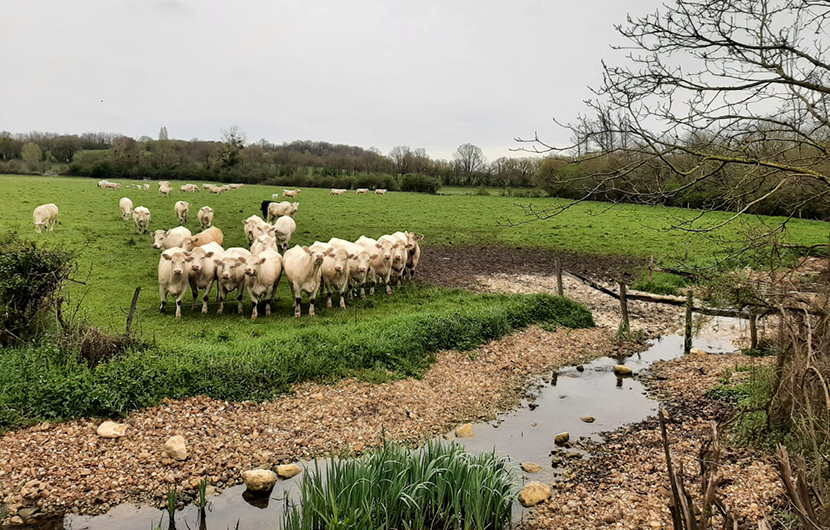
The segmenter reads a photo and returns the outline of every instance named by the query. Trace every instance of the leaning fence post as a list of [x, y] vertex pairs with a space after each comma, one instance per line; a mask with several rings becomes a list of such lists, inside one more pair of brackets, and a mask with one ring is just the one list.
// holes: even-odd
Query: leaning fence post
[[752, 350], [756, 350], [758, 346], [757, 325], [757, 317], [756, 313], [754, 309], [750, 309], [749, 320], [749, 324], [750, 338], [751, 344], [750, 346]]
[[626, 331], [630, 330], [629, 313], [628, 315], [627, 300], [626, 287], [625, 283], [620, 282], [619, 285], [620, 303], [621, 317], [622, 321], [621, 323]]
[[649, 268], [649, 272], [648, 281], [650, 285], [653, 281], [653, 275], [654, 261], [654, 257], [652, 256], [650, 257]]
[[564, 296], [564, 292], [563, 285], [561, 264], [559, 258], [555, 258], [555, 269], [557, 285], [557, 294], [560, 296]]
[[142, 287], [137, 287], [134, 294], [131, 305], [126, 324], [126, 336], [129, 337], [131, 330], [133, 320], [141, 288]]
[[684, 337], [684, 353], [688, 354], [690, 352], [692, 345], [692, 326], [693, 304], [693, 295], [691, 290], [687, 290]]

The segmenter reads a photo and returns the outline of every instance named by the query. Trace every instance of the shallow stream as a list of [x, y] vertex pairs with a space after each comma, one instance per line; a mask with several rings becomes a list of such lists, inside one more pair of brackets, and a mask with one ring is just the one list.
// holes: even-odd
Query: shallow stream
[[[643, 385], [634, 377], [617, 377], [612, 370], [615, 364], [626, 364], [637, 374], [659, 360], [670, 360], [682, 356], [683, 338], [674, 334], [651, 342], [650, 347], [642, 353], [616, 359], [605, 357], [579, 367], [568, 367], [534, 380], [529, 391], [530, 396], [514, 411], [502, 414], [494, 421], [473, 424], [475, 438], [456, 440], [470, 451], [496, 451], [507, 455], [514, 463], [533, 462], [542, 466], [542, 471], [535, 474], [522, 474], [523, 480], [555, 481], [564, 468], [551, 464], [551, 453], [556, 450], [553, 439], [557, 433], [568, 431], [572, 442], [582, 437], [600, 439], [597, 433], [614, 430], [626, 424], [637, 422], [656, 412], [657, 402], [646, 397]], [[249, 501], [243, 495], [245, 485], [227, 488], [219, 495], [210, 497], [205, 519], [200, 521], [198, 509], [192, 505], [176, 512], [176, 529], [224, 530], [236, 528], [238, 521], [240, 530], [277, 530], [282, 518], [283, 499], [288, 491], [296, 499], [302, 474], [291, 479], [278, 481], [269, 498]], [[112, 530], [151, 530], [160, 524], [165, 530], [169, 525], [166, 511], [152, 507], [124, 504], [101, 516], [84, 516], [68, 514], [62, 519], [43, 521], [37, 526], [14, 527], [44, 530]], [[713, 326], [694, 340], [694, 347], [715, 353], [731, 353], [734, 349], [732, 340], [737, 323], [729, 319], [716, 319]], [[517, 504], [513, 515], [518, 520], [528, 511]], [[596, 419], [591, 423], [583, 422], [580, 417], [588, 414]], [[309, 462], [299, 462], [302, 467], [315, 466]]]

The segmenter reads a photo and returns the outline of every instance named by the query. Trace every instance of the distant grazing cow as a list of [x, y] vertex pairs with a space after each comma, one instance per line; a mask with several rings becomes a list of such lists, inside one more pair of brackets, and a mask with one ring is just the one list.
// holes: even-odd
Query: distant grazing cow
[[259, 253], [245, 258], [239, 258], [245, 265], [245, 286], [253, 304], [252, 319], [256, 319], [258, 315], [258, 302], [265, 300], [266, 316], [271, 316], [271, 306], [274, 301], [282, 273], [283, 263], [281, 255], [274, 250], [266, 249]]
[[211, 242], [207, 244], [193, 249], [191, 253], [193, 260], [191, 263], [191, 271], [189, 277], [189, 282], [193, 295], [193, 301], [192, 310], [196, 310], [199, 290], [204, 290], [202, 309], [201, 310], [202, 314], [206, 314], [208, 310], [209, 295], [216, 278], [216, 260], [221, 260], [224, 255], [224, 249], [216, 243]]
[[172, 191], [172, 188], [166, 185], [164, 186], [160, 186], [159, 189], [160, 194], [167, 196], [171, 196], [170, 195]]
[[133, 219], [135, 223], [138, 233], [142, 234], [146, 233], [149, 225], [151, 215], [150, 210], [142, 206], [138, 206], [133, 211]]
[[122, 219], [126, 221], [130, 219], [131, 215], [132, 215], [133, 203], [128, 197], [124, 197], [120, 199], [119, 203]]
[[213, 223], [214, 211], [211, 207], [205, 206], [200, 209], [198, 213], [198, 217], [200, 224], [203, 229], [210, 227]]
[[286, 201], [281, 202], [271, 202], [268, 206], [267, 214], [266, 218], [269, 223], [282, 216], [289, 216], [294, 217], [298, 209], [300, 202], [294, 203]]
[[234, 190], [242, 189], [244, 186], [244, 184], [231, 184], [227, 187], [229, 187], [229, 189]]
[[40, 205], [33, 212], [33, 222], [37, 233], [41, 233], [44, 226], [47, 232], [54, 231], [57, 222], [58, 212], [58, 208], [53, 202], [48, 204]]
[[348, 190], [344, 189], [331, 189], [330, 197], [331, 196], [342, 196], [346, 194]]
[[283, 198], [292, 197], [297, 197], [298, 193], [302, 192], [301, 191], [300, 189], [288, 190], [283, 189]]
[[144, 184], [143, 188], [145, 192], [150, 190], [150, 184]]
[[226, 250], [221, 260], [217, 259], [214, 260], [216, 267], [219, 307], [217, 314], [223, 313], [225, 299], [230, 292], [238, 290], [238, 313], [243, 314], [243, 296], [245, 284], [245, 263], [240, 258], [248, 259], [252, 256], [247, 249], [237, 247], [233, 247]]
[[387, 189], [376, 189], [375, 191], [375, 195], [385, 195], [387, 191]]
[[183, 248], [190, 251], [197, 247], [206, 245], [212, 242], [214, 242], [221, 246], [223, 245], [224, 241], [223, 233], [218, 227], [213, 226], [193, 236], [188, 240], [184, 242]]
[[159, 289], [161, 301], [160, 312], [166, 312], [167, 295], [171, 295], [175, 297], [176, 309], [175, 318], [181, 318], [181, 302], [187, 290], [189, 273], [190, 273], [190, 264], [193, 260], [192, 256], [188, 256], [182, 248], [174, 247], [163, 252], [159, 260], [158, 273]]
[[357, 188], [356, 190], [356, 194], [367, 194], [368, 192], [368, 188]]
[[273, 226], [275, 236], [278, 248], [283, 253], [287, 250], [292, 236], [296, 228], [296, 223], [292, 217], [288, 216], [281, 216], [276, 221]]
[[178, 220], [179, 220], [180, 224], [186, 224], [189, 213], [190, 202], [181, 201], [177, 201], [174, 206], [174, 211]]
[[194, 184], [185, 184], [180, 187], [180, 191], [185, 193], [189, 193], [200, 192], [200, 189]]
[[315, 316], [314, 304], [320, 287], [322, 267], [326, 249], [318, 244], [310, 247], [296, 246], [285, 252], [283, 259], [283, 267], [293, 295], [295, 317], [299, 318], [301, 314], [302, 293], [308, 294], [310, 301], [309, 316]]
[[192, 237], [189, 229], [180, 226], [166, 231], [162, 230], [157, 230], [151, 233], [154, 239], [153, 248], [165, 250], [177, 247], [184, 248], [187, 241]]
[[[266, 200], [262, 200], [260, 208], [262, 213], [262, 217], [263, 219], [267, 219], [268, 215], [268, 211], [269, 205], [276, 201]], [[278, 198], [275, 193], [274, 198]]]

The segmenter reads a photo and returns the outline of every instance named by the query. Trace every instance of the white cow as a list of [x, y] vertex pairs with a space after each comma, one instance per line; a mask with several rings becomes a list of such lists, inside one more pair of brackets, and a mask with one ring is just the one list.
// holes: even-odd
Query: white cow
[[265, 250], [273, 250], [278, 252], [278, 248], [273, 227], [268, 232], [257, 237], [257, 238], [253, 243], [251, 247], [251, 254], [255, 255]]
[[330, 197], [331, 196], [342, 196], [346, 194], [348, 190], [344, 189], [331, 189]]
[[244, 184], [231, 184], [228, 186], [231, 190], [235, 190], [242, 189], [244, 186]]
[[266, 310], [266, 317], [271, 315], [271, 307], [275, 298], [282, 273], [283, 263], [280, 254], [273, 250], [267, 249], [247, 258], [239, 258], [245, 265], [245, 285], [253, 304], [252, 319], [256, 319], [258, 315], [257, 305], [261, 301], [265, 300]]
[[145, 192], [150, 190], [150, 184], [144, 184], [143, 188]]
[[294, 217], [298, 209], [300, 202], [294, 203], [286, 201], [281, 202], [271, 202], [268, 206], [267, 222], [271, 223], [279, 217], [284, 216], [289, 216]]
[[157, 230], [151, 233], [154, 239], [153, 248], [165, 250], [177, 247], [186, 249], [186, 243], [191, 237], [191, 231], [185, 227], [180, 226], [166, 231], [162, 230]]
[[199, 290], [204, 290], [201, 314], [207, 314], [209, 297], [210, 292], [216, 279], [216, 272], [217, 266], [215, 260], [221, 260], [224, 255], [224, 249], [216, 243], [211, 242], [205, 245], [194, 248], [191, 252], [193, 259], [191, 263], [191, 270], [189, 278], [189, 282], [193, 296], [193, 301], [192, 310], [196, 310]]
[[326, 249], [318, 244], [310, 247], [302, 246], [295, 246], [284, 253], [283, 267], [293, 295], [295, 317], [301, 317], [301, 311], [302, 293], [308, 293], [310, 301], [309, 316], [315, 317], [314, 304], [320, 287], [322, 268]]
[[339, 304], [342, 309], [346, 309], [345, 299], [350, 281], [350, 259], [355, 257], [346, 250], [336, 248], [329, 244], [316, 241], [312, 246], [320, 246], [326, 249], [321, 276], [322, 289], [327, 299], [327, 308], [332, 308], [332, 292], [337, 291], [340, 296]]
[[211, 226], [213, 222], [214, 212], [212, 208], [208, 206], [204, 206], [199, 210], [198, 214], [198, 218], [200, 222], [201, 226], [203, 230]]
[[159, 192], [163, 195], [168, 196], [171, 194], [172, 190], [171, 186], [165, 185], [160, 185], [159, 190]]
[[40, 205], [33, 212], [33, 222], [37, 233], [40, 233], [45, 226], [47, 232], [54, 231], [57, 222], [58, 212], [58, 208], [53, 202], [48, 204]]
[[159, 260], [158, 273], [159, 289], [161, 301], [160, 312], [166, 313], [167, 296], [171, 295], [175, 297], [176, 309], [175, 318], [181, 318], [181, 306], [182, 300], [187, 290], [190, 267], [190, 263], [194, 260], [182, 248], [174, 247], [163, 252]]
[[401, 238], [394, 235], [384, 235], [379, 238], [380, 242], [388, 241], [392, 244], [393, 248], [392, 252], [391, 275], [395, 277], [397, 282], [397, 286], [401, 287], [402, 279], [408, 260], [407, 239], [405, 235]]
[[219, 307], [217, 314], [222, 314], [224, 307], [224, 302], [227, 295], [235, 290], [238, 290], [238, 313], [243, 314], [243, 298], [245, 283], [245, 263], [239, 258], [243, 258], [246, 260], [251, 257], [250, 252], [246, 249], [238, 247], [233, 247], [226, 250], [221, 259], [215, 259], [218, 295]]
[[270, 227], [270, 225], [257, 215], [253, 215], [243, 221], [243, 229], [248, 239], [249, 246], [260, 235], [267, 232]]
[[375, 191], [375, 195], [384, 195], [387, 193], [387, 189], [376, 189]]
[[186, 224], [189, 213], [190, 203], [183, 201], [177, 201], [174, 206], [174, 211], [178, 220], [179, 220], [180, 224]]
[[368, 192], [368, 188], [357, 188], [356, 190], [356, 194], [367, 194]]
[[209, 243], [214, 242], [221, 246], [223, 245], [224, 241], [223, 233], [218, 227], [213, 226], [193, 236], [188, 240], [184, 242], [183, 248], [189, 251], [199, 246], [203, 246]]
[[133, 203], [128, 197], [122, 197], [119, 202], [119, 205], [121, 213], [122, 219], [126, 221], [130, 219], [131, 215], [132, 215]]
[[[288, 190], [283, 189], [283, 198], [292, 197], [297, 197], [297, 194], [301, 192], [302, 191], [300, 189]], [[274, 198], [278, 198], [276, 193], [274, 197]]]
[[[337, 238], [331, 238], [328, 243], [338, 249], [346, 250], [350, 254], [349, 265], [349, 270], [351, 281], [351, 285], [355, 288], [359, 287], [361, 298], [365, 298], [365, 284], [368, 276], [372, 254], [366, 251], [363, 247], [352, 242]], [[350, 297], [353, 295], [350, 290]], [[374, 259], [377, 259], [377, 254]]]
[[151, 214], [149, 209], [140, 205], [133, 210], [133, 219], [135, 223], [137, 229], [137, 233], [143, 234], [146, 233], [149, 225]]
[[288, 249], [289, 243], [293, 234], [296, 229], [296, 223], [292, 217], [288, 216], [282, 216], [277, 219], [273, 226], [273, 234], [276, 239], [278, 248], [283, 253]]
[[387, 241], [383, 242], [362, 236], [355, 242], [365, 249], [372, 257], [370, 264], [369, 278], [372, 282], [369, 295], [374, 295], [375, 288], [378, 283], [384, 283], [386, 287], [386, 291], [388, 295], [392, 294], [391, 288], [389, 284], [391, 272], [392, 258], [392, 244]]
[[424, 235], [422, 234], [418, 235], [410, 232], [396, 232], [392, 235], [399, 238], [403, 237], [407, 240], [408, 257], [405, 271], [403, 275], [404, 279], [412, 280], [414, 276], [414, 271], [417, 267], [421, 256], [421, 250], [418, 242], [424, 239]]

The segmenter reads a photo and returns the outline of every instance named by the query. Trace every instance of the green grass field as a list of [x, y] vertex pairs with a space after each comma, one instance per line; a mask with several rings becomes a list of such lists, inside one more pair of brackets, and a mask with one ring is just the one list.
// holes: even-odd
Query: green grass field
[[[389, 297], [382, 293], [365, 301], [349, 302], [347, 310], [327, 309], [318, 301], [318, 317], [294, 319], [287, 284], [281, 283], [274, 315], [250, 322], [251, 301], [245, 299], [245, 317], [232, 313], [203, 315], [190, 311], [188, 294], [181, 321], [158, 312], [157, 266], [160, 252], [153, 249], [150, 235], [137, 235], [132, 221], [121, 221], [118, 202], [123, 195], [152, 210], [150, 231], [177, 226], [172, 206], [179, 199], [193, 203], [188, 228], [198, 232], [197, 209], [207, 204], [215, 209], [214, 224], [225, 232], [225, 247], [246, 245], [241, 220], [260, 212], [259, 203], [281, 189], [252, 185], [220, 195], [179, 193], [177, 181], [171, 198], [159, 196], [155, 181], [151, 191], [97, 189], [95, 179], [52, 177], [0, 176], [0, 232], [12, 230], [47, 245], [59, 245], [76, 254], [79, 268], [76, 278], [85, 284], [70, 284], [70, 310], [105, 331], [123, 333], [127, 312], [135, 287], [142, 287], [134, 329], [141, 340], [152, 345], [90, 369], [85, 363], [51, 344], [0, 352], [0, 428], [46, 419], [119, 414], [158, 402], [162, 398], [203, 394], [224, 399], [265, 399], [290, 387], [293, 382], [358, 374], [371, 378], [420, 374], [440, 348], [467, 349], [535, 322], [574, 327], [592, 325], [588, 312], [570, 301], [544, 295], [484, 295], [409, 283]], [[373, 237], [403, 229], [425, 234], [424, 246], [482, 246], [550, 248], [579, 253], [666, 257], [684, 252], [686, 234], [658, 230], [670, 226], [672, 216], [682, 218], [697, 215], [695, 211], [620, 205], [608, 211], [606, 204], [584, 203], [555, 219], [508, 228], [498, 223], [523, 219], [518, 204], [527, 204], [530, 199], [468, 195], [434, 196], [392, 192], [382, 197], [349, 195], [331, 198], [327, 190], [305, 189], [301, 194], [294, 243], [306, 244], [335, 237], [353, 240], [363, 234]], [[826, 224], [793, 220], [788, 235], [790, 242], [812, 244], [826, 241]], [[61, 211], [55, 233], [35, 234], [31, 212], [39, 204], [55, 202]], [[707, 240], [693, 240], [689, 253], [697, 261], [710, 260], [719, 249]], [[556, 199], [533, 199], [534, 206], [549, 207], [567, 203]], [[716, 222], [727, 214], [712, 214], [707, 221]], [[734, 237], [734, 228], [722, 231], [724, 237]]]
[[[150, 192], [97, 189], [95, 179], [52, 177], [0, 176], [1, 231], [15, 229], [25, 236], [62, 245], [77, 253], [81, 281], [89, 274], [87, 286], [72, 285], [73, 302], [83, 299], [83, 309], [95, 324], [110, 330], [122, 330], [134, 288], [142, 286], [138, 324], [147, 335], [161, 340], [184, 333], [189, 336], [201, 336], [203, 328], [234, 327], [239, 315], [193, 315], [187, 306], [182, 323], [158, 313], [157, 266], [159, 255], [149, 235], [136, 235], [133, 223], [120, 220], [118, 201], [124, 195], [151, 210], [150, 230], [177, 227], [172, 204], [181, 199], [192, 203], [188, 229], [198, 232], [197, 210], [205, 204], [215, 208], [214, 224], [225, 231], [225, 247], [247, 246], [241, 220], [259, 212], [259, 203], [282, 188], [246, 185], [242, 190], [230, 191], [219, 196], [206, 193], [186, 194], [178, 192], [179, 182], [172, 183], [175, 190], [170, 197], [159, 196], [155, 181]], [[299, 195], [300, 208], [296, 218], [298, 228], [291, 243], [306, 244], [335, 237], [353, 240], [362, 235], [373, 237], [403, 229], [425, 234], [424, 246], [488, 245], [552, 248], [581, 253], [664, 257], [683, 255], [687, 237], [685, 233], [661, 231], [672, 224], [672, 218], [689, 218], [699, 212], [680, 209], [622, 205], [607, 211], [607, 203], [583, 203], [555, 219], [512, 227], [499, 226], [499, 222], [523, 220], [523, 214], [517, 204], [533, 203], [537, 207], [548, 207], [567, 203], [556, 199], [518, 199], [509, 197], [460, 195], [440, 196], [391, 192], [383, 197], [349, 194], [343, 197], [330, 197], [327, 190], [306, 189]], [[59, 226], [54, 234], [35, 235], [31, 218], [33, 207], [52, 201], [60, 207]], [[789, 240], [811, 245], [826, 241], [827, 231], [825, 223], [795, 220], [789, 223]], [[719, 250], [708, 239], [692, 238], [689, 255], [697, 262], [708, 260]], [[287, 284], [280, 285], [276, 315], [270, 318], [286, 325], [292, 325]], [[345, 321], [354, 315], [345, 315], [339, 310], [321, 311], [324, 320]], [[387, 313], [396, 309], [380, 296], [373, 301]], [[717, 222], [728, 214], [712, 213], [704, 221]], [[269, 324], [264, 321], [250, 325], [258, 332]], [[725, 237], [735, 236], [733, 227], [719, 232]], [[134, 181], [121, 181], [123, 186]]]

